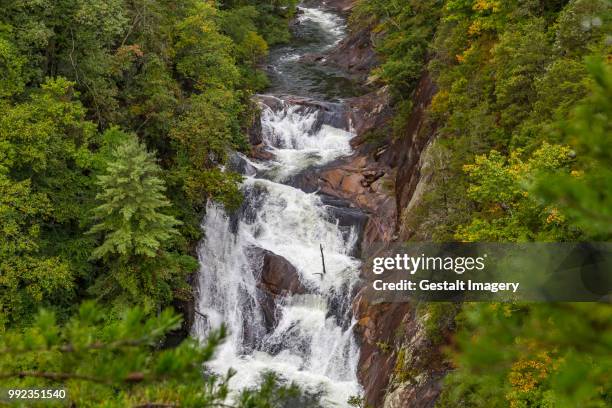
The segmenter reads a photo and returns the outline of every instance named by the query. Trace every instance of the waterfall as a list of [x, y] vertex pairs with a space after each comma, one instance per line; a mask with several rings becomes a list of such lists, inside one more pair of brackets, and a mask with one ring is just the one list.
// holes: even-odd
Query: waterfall
[[335, 106], [338, 110], [327, 115], [320, 108], [291, 104], [283, 100], [271, 107], [265, 104], [261, 104], [262, 113], [261, 118], [264, 141], [275, 158], [266, 164], [266, 177], [279, 181], [285, 181], [290, 176], [296, 174], [309, 167], [324, 164], [338, 157], [351, 153], [350, 140], [353, 135], [348, 130], [332, 126], [324, 122], [327, 116], [341, 122], [333, 113], [339, 116], [344, 115], [339, 106]]
[[[315, 166], [323, 165], [352, 151], [349, 142], [353, 135], [345, 118], [344, 105], [337, 103], [307, 103], [286, 97], [261, 96], [263, 143], [274, 158], [268, 161], [252, 161], [243, 156], [245, 179], [241, 187], [245, 198], [242, 208], [234, 214], [228, 214], [215, 203], [208, 203], [202, 226], [205, 236], [198, 248], [200, 267], [197, 283], [197, 314], [192, 333], [203, 340], [210, 330], [225, 324], [229, 330], [229, 336], [207, 367], [221, 375], [232, 367], [237, 373], [229, 383], [233, 390], [257, 386], [264, 371], [274, 371], [282, 380], [295, 383], [308, 393], [320, 396], [323, 407], [346, 407], [348, 398], [361, 392], [356, 376], [359, 351], [352, 330], [354, 323], [351, 313], [352, 295], [357, 284], [360, 262], [352, 256], [359, 234], [356, 227], [341, 226], [318, 194], [305, 192], [284, 183], [292, 176]], [[263, 265], [262, 250], [281, 256], [295, 268], [305, 293], [275, 297], [273, 306], [262, 304], [262, 293], [258, 283]], [[316, 25], [326, 34], [327, 41], [337, 42], [344, 31], [342, 20], [334, 14], [323, 9], [314, 8], [303, 11], [300, 19]], [[272, 307], [276, 318], [272, 326], [266, 319], [266, 308]], [[322, 273], [321, 247], [323, 248], [326, 273]]]

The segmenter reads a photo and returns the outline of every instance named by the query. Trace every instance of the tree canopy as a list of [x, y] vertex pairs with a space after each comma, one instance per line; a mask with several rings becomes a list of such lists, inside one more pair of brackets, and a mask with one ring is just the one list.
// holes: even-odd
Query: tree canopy
[[[481, 0], [411, 1], [377, 0], [359, 2], [353, 24], [365, 24], [379, 33], [375, 46], [383, 62], [372, 79], [391, 88], [396, 110], [390, 131], [395, 138], [410, 137], [403, 125], [409, 120], [412, 107], [408, 102], [422, 74], [427, 71], [438, 89], [427, 114], [424, 129], [433, 129], [433, 139], [425, 154], [427, 182], [420, 203], [402, 211], [403, 228], [416, 240], [509, 242], [610, 240], [611, 134], [611, 51], [612, 4], [607, 0], [509, 1]], [[437, 405], [445, 407], [538, 407], [609, 406], [612, 402], [610, 358], [612, 327], [612, 310], [608, 304], [465, 304], [453, 323], [456, 327], [447, 355], [451, 370]], [[422, 308], [429, 315], [440, 314], [438, 304]]]
[[[175, 340], [187, 334], [175, 312], [162, 310], [182, 307], [193, 298], [187, 277], [198, 267], [193, 251], [202, 235], [200, 224], [207, 200], [214, 199], [231, 209], [241, 205], [240, 175], [225, 169], [229, 149], [246, 149], [245, 131], [255, 110], [250, 97], [268, 84], [261, 67], [271, 44], [289, 40], [288, 21], [295, 11], [295, 0], [234, 2], [142, 0], [127, 1], [115, 0], [16, 1], [0, 0], [0, 231], [0, 375], [3, 385], [41, 387], [59, 383], [68, 390], [68, 402], [81, 406], [217, 406], [228, 401], [226, 380], [203, 374], [203, 365], [224, 336], [214, 333], [205, 345]], [[247, 390], [237, 398], [237, 407], [272, 407], [297, 394], [294, 387], [281, 387], [269, 376], [258, 390]], [[179, 346], [167, 347], [172, 337]]]

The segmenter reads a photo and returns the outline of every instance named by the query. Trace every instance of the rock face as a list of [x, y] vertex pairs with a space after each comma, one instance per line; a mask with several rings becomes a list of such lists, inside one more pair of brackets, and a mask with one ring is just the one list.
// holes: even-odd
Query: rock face
[[442, 380], [450, 368], [444, 357], [443, 349], [448, 340], [453, 329], [455, 309], [451, 309], [445, 319], [437, 325], [437, 337], [432, 337], [425, 328], [425, 324], [430, 317], [420, 312], [418, 306], [410, 303], [388, 303], [372, 304], [360, 293], [353, 304], [353, 309], [357, 322], [355, 330], [362, 341], [358, 375], [365, 390], [365, 405], [378, 408], [403, 408], [412, 407], [425, 408], [434, 406], [441, 390]]
[[275, 296], [285, 296], [291, 294], [306, 294], [307, 290], [300, 280], [299, 275], [295, 267], [285, 258], [270, 251], [262, 249], [255, 250], [260, 253], [263, 258], [260, 280], [258, 284], [259, 288]]
[[[347, 73], [354, 79], [362, 83], [365, 83], [371, 70], [378, 65], [378, 58], [373, 46], [373, 44], [379, 34], [373, 32], [370, 27], [362, 27], [355, 31], [342, 40], [330, 51], [323, 53], [310, 54], [303, 57], [303, 62], [317, 63], [338, 68]], [[324, 3], [328, 7], [344, 14], [349, 14], [356, 2], [355, 0], [328, 0]]]
[[326, 6], [327, 6], [339, 12], [344, 13], [348, 13], [353, 8], [355, 4], [355, 0], [326, 0], [325, 2]]
[[257, 288], [258, 288], [257, 299], [263, 313], [265, 328], [268, 333], [272, 331], [277, 325], [279, 316], [277, 314], [276, 306], [279, 298], [289, 295], [296, 294], [304, 294], [309, 292], [300, 280], [299, 275], [295, 267], [285, 258], [270, 251], [260, 248], [254, 247], [249, 250], [251, 256], [260, 258], [261, 269], [260, 274], [255, 277], [258, 279]]
[[247, 131], [248, 136], [250, 144], [254, 146], [260, 145], [263, 141], [262, 128], [260, 117], [261, 116], [257, 114], [253, 116], [252, 121]]
[[[395, 186], [396, 207], [400, 210], [396, 213], [398, 225], [400, 224], [401, 210], [409, 206], [410, 201], [414, 202], [415, 192], [418, 184], [428, 180], [422, 180], [423, 154], [427, 146], [432, 142], [435, 131], [435, 124], [426, 116], [426, 110], [430, 104], [437, 90], [428, 73], [423, 73], [413, 96], [413, 109], [406, 127], [405, 135], [389, 150], [389, 160], [397, 164], [397, 170]], [[404, 240], [410, 238], [416, 231], [398, 231]]]
[[[433, 407], [440, 392], [442, 379], [449, 368], [445, 362], [441, 349], [444, 341], [436, 343], [428, 336], [424, 327], [424, 317], [419, 314], [415, 305], [404, 303], [380, 303], [372, 304], [360, 293], [354, 301], [354, 314], [358, 322], [356, 331], [362, 342], [359, 370], [358, 374], [365, 391], [366, 406], [389, 408], [418, 407]], [[375, 150], [369, 152], [370, 172], [362, 172], [365, 185], [373, 179], [372, 186], [382, 180], [387, 182], [391, 191], [387, 191], [393, 202], [378, 201], [383, 205], [374, 212], [373, 218], [383, 225], [392, 224], [392, 237], [382, 233], [382, 240], [386, 242], [397, 239], [406, 240], [415, 232], [402, 230], [401, 211], [409, 205], [415, 205], [419, 197], [418, 192], [427, 181], [423, 177], [422, 170], [424, 163], [423, 154], [433, 137], [435, 128], [425, 113], [437, 89], [428, 74], [424, 73], [413, 94], [413, 108], [403, 134], [395, 140], [381, 142]], [[360, 127], [363, 133], [381, 127], [376, 118], [363, 117]], [[438, 330], [444, 334], [451, 331], [452, 317]], [[370, 272], [363, 270], [363, 276], [366, 286], [374, 279]], [[358, 151], [364, 152], [369, 150], [359, 146]], [[367, 256], [368, 250], [367, 246], [362, 255]], [[380, 344], [387, 345], [381, 350]]]
[[383, 87], [378, 90], [369, 93], [360, 97], [352, 98], [349, 102], [351, 114], [351, 124], [354, 131], [357, 135], [353, 142], [355, 147], [362, 146], [364, 149], [368, 144], [366, 138], [368, 134], [377, 130], [384, 131], [388, 127], [388, 123], [394, 113], [390, 107], [390, 95], [387, 87]]
[[269, 160], [273, 158], [273, 155], [265, 149], [265, 146], [263, 142], [263, 131], [261, 121], [261, 111], [257, 109], [247, 130], [247, 134], [251, 148], [249, 155], [251, 157], [260, 160]]
[[358, 296], [353, 304], [353, 310], [357, 323], [355, 330], [356, 334], [361, 340], [361, 351], [358, 369], [358, 376], [365, 392], [365, 406], [381, 407], [391, 375], [395, 366], [395, 356], [393, 352], [393, 336], [403, 319], [411, 311], [406, 304], [393, 304], [387, 303], [374, 306], [370, 305], [362, 298]]
[[369, 28], [363, 28], [342, 40], [336, 47], [333, 53], [331, 53], [324, 63], [338, 67], [349, 73], [355, 78], [363, 81], [366, 80], [370, 72], [378, 63], [378, 59], [372, 45], [375, 40], [376, 35]]

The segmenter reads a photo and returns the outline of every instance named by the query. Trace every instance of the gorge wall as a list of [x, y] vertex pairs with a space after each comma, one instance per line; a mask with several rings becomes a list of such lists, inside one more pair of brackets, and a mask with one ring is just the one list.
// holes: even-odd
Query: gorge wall
[[[331, 163], [307, 175], [303, 187], [314, 186], [327, 195], [343, 198], [368, 214], [361, 245], [362, 256], [370, 255], [374, 243], [404, 240], [414, 237], [427, 238], [426, 231], [413, 230], [403, 227], [401, 220], [402, 210], [416, 206], [429, 180], [428, 163], [431, 159], [428, 148], [435, 134], [435, 124], [427, 117], [427, 109], [437, 89], [425, 70], [412, 96], [413, 107], [402, 134], [394, 139], [388, 125], [394, 114], [388, 90], [380, 88], [348, 101], [350, 107], [348, 115], [356, 136], [351, 142], [355, 153]], [[388, 303], [372, 304], [359, 292], [353, 302], [353, 312], [357, 322], [355, 330], [360, 340], [361, 352], [358, 369], [358, 377], [365, 391], [364, 406], [389, 408], [433, 406], [441, 390], [441, 380], [449, 369], [443, 358], [441, 349], [452, 329], [453, 311], [446, 311], [447, 317], [438, 323], [436, 337], [426, 330], [431, 314], [424, 308], [408, 303]], [[350, 72], [357, 81], [367, 82], [370, 70], [376, 66], [378, 60], [372, 45], [376, 35], [366, 28], [352, 32], [332, 50], [325, 55], [310, 56], [307, 62], [335, 65]], [[361, 271], [364, 287], [373, 278], [366, 269]], [[347, 1], [337, 1], [337, 7], [344, 12], [351, 12]]]

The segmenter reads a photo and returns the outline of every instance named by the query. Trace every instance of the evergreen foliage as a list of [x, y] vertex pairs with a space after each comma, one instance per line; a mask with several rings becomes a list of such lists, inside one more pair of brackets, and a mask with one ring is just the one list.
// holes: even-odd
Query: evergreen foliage
[[175, 348], [163, 348], [164, 337], [180, 326], [181, 319], [170, 310], [166, 310], [150, 318], [141, 308], [130, 308], [123, 310], [119, 318], [109, 321], [102, 308], [91, 302], [85, 302], [66, 324], [60, 326], [53, 313], [43, 310], [38, 313], [33, 324], [24, 330], [9, 330], [0, 339], [0, 347], [3, 357], [0, 361], [0, 378], [4, 386], [15, 389], [40, 388], [66, 390], [66, 399], [45, 400], [45, 406], [65, 406], [69, 404], [77, 406], [132, 407], [173, 406], [201, 408], [206, 407], [232, 406], [238, 408], [277, 408], [300, 396], [296, 386], [280, 387], [272, 374], [263, 378], [261, 387], [254, 390], [246, 390], [237, 396], [235, 405], [228, 398], [228, 381], [234, 373], [230, 372], [222, 379], [202, 372], [205, 363], [210, 360], [225, 335], [225, 329], [211, 334], [203, 345], [192, 339], [184, 341]]
[[[246, 148], [245, 129], [252, 121], [251, 95], [268, 84], [261, 67], [270, 44], [289, 40], [288, 20], [295, 12], [296, 0], [216, 2], [196, 0], [173, 2], [158, 0], [110, 0], [20, 1], [0, 0], [0, 214], [0, 378], [3, 386], [39, 387], [62, 384], [69, 392], [68, 403], [77, 406], [216, 406], [228, 402], [226, 380], [202, 374], [203, 365], [223, 336], [214, 333], [205, 347], [187, 339], [174, 348], [162, 349], [166, 337], [179, 327], [179, 318], [162, 309], [192, 300], [186, 277], [198, 267], [193, 251], [202, 234], [200, 223], [207, 200], [214, 199], [232, 209], [240, 205], [240, 175], [224, 170], [228, 150]], [[295, 387], [281, 387], [269, 376], [260, 388], [239, 394], [237, 407], [278, 407], [284, 397], [298, 398]]]
[[612, 67], [594, 59], [589, 66], [594, 80], [593, 93], [572, 112], [571, 119], [563, 121], [560, 126], [564, 139], [570, 140], [575, 147], [578, 155], [579, 166], [570, 174], [549, 173], [542, 174], [535, 190], [545, 202], [552, 202], [559, 206], [571, 221], [593, 239], [608, 241], [612, 235], [612, 169], [610, 165], [612, 161]]
[[268, 41], [276, 42], [289, 39], [287, 21], [294, 13], [296, 1], [214, 3], [190, 0], [179, 5], [157, 0], [117, 1], [60, 1], [0, 1], [0, 111], [0, 172], [3, 224], [0, 293], [3, 321], [29, 323], [38, 305], [45, 305], [66, 319], [73, 304], [92, 294], [113, 304], [120, 297], [144, 305], [149, 312], [186, 297], [185, 275], [194, 270], [195, 261], [190, 255], [201, 234], [199, 224], [207, 200], [214, 199], [232, 209], [240, 205], [239, 175], [223, 169], [229, 149], [243, 149], [247, 146], [244, 134], [254, 112], [249, 97], [268, 83], [259, 67], [267, 54]]
[[112, 153], [105, 174], [99, 175], [97, 184], [100, 191], [96, 196], [97, 201], [102, 203], [93, 210], [95, 218], [99, 222], [90, 229], [89, 233], [103, 235], [103, 243], [92, 252], [93, 259], [117, 256], [127, 258], [142, 256], [150, 258], [155, 257], [164, 244], [174, 235], [178, 233], [174, 227], [180, 223], [173, 217], [159, 212], [171, 204], [164, 195], [165, 188], [163, 180], [159, 178], [161, 170], [157, 165], [154, 158], [134, 136], [126, 135], [125, 139]]

